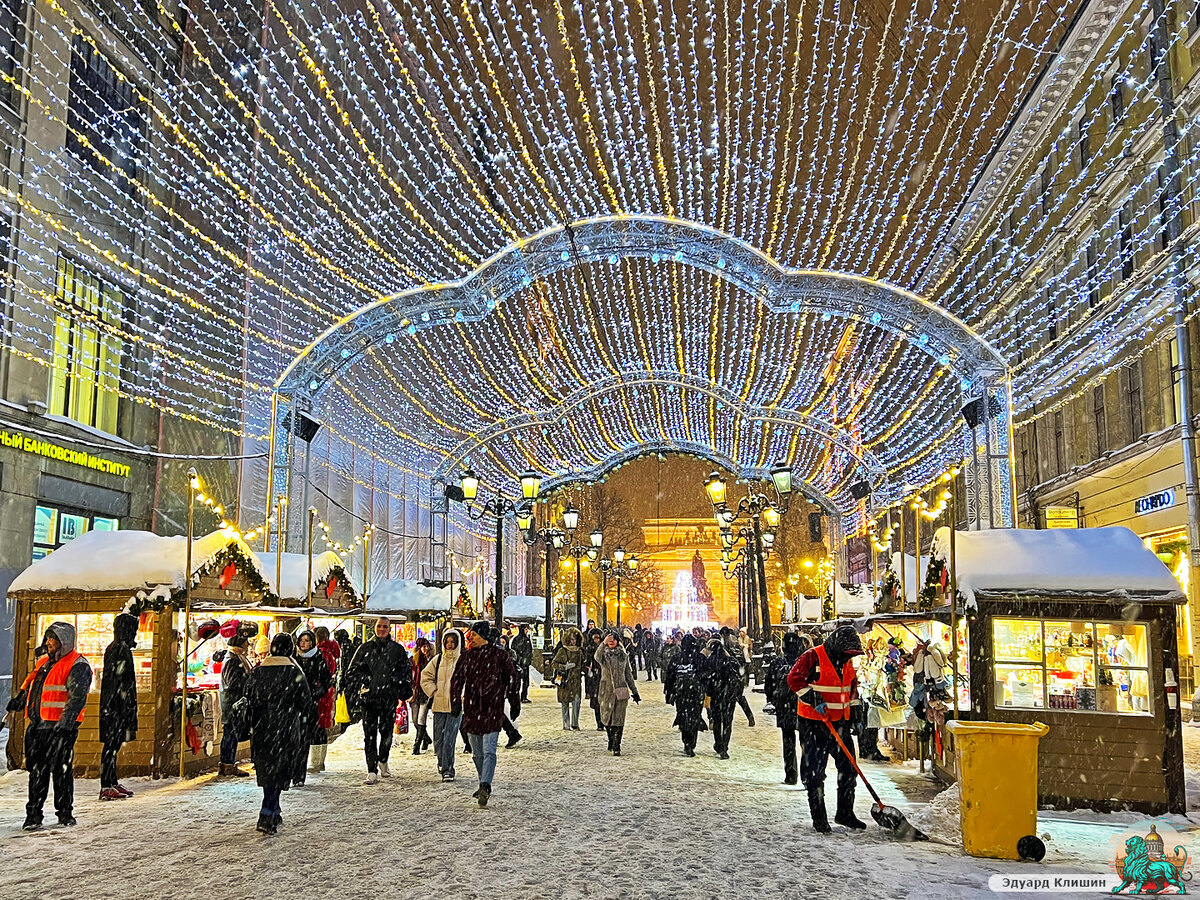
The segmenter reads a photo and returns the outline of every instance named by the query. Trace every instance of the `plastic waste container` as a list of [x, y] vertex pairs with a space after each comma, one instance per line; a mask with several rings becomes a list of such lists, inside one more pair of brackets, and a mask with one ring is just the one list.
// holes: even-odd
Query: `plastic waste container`
[[960, 814], [964, 848], [970, 855], [1001, 859], [1042, 858], [1037, 849], [1043, 846], [1036, 836], [1038, 742], [1050, 729], [1042, 723], [1029, 724], [954, 720], [946, 723], [946, 728], [954, 737], [961, 802]]

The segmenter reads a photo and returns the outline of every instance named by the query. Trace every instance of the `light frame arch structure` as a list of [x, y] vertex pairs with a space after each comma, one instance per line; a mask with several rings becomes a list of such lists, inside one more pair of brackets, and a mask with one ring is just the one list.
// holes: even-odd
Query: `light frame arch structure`
[[[703, 224], [669, 217], [635, 215], [595, 217], [552, 227], [510, 244], [460, 280], [412, 288], [366, 305], [334, 324], [297, 356], [275, 382], [272, 398], [271, 445], [268, 480], [273, 495], [287, 496], [295, 455], [295, 438], [282, 423], [299, 421], [290, 411], [311, 412], [321, 392], [376, 344], [394, 345], [423, 329], [484, 320], [500, 303], [555, 272], [591, 263], [637, 257], [656, 263], [679, 263], [700, 269], [749, 294], [775, 314], [818, 314], [824, 321], [836, 317], [889, 332], [925, 353], [956, 381], [965, 407], [974, 401], [981, 413], [978, 426], [965, 431], [968, 519], [976, 528], [1014, 524], [1011, 375], [1007, 362], [984, 338], [948, 311], [918, 295], [882, 281], [843, 272], [785, 268], [753, 246]], [[602, 382], [585, 387], [559, 404], [577, 404], [613, 387]], [[786, 410], [747, 410], [749, 417], [795, 425]], [[687, 375], [642, 372], [631, 376], [657, 383], [666, 378], [683, 383]], [[498, 424], [466, 440], [476, 445], [508, 427]], [[829, 422], [804, 422], [829, 437], [839, 433]], [[686, 386], [725, 395], [720, 385]], [[871, 475], [878, 475], [858, 451], [854, 453]], [[453, 462], [450, 456], [437, 477], [443, 479]]]

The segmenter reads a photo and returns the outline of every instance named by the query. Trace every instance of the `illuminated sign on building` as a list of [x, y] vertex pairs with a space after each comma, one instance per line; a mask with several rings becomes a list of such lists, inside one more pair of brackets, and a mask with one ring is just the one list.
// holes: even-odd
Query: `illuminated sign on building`
[[95, 456], [83, 450], [73, 450], [17, 432], [0, 431], [0, 445], [27, 453], [40, 455], [60, 461], [124, 478], [128, 478], [131, 470], [129, 465], [111, 460]]
[[1169, 489], [1136, 499], [1134, 503], [1135, 514], [1143, 514], [1167, 508], [1173, 506], [1175, 498], [1174, 491]]

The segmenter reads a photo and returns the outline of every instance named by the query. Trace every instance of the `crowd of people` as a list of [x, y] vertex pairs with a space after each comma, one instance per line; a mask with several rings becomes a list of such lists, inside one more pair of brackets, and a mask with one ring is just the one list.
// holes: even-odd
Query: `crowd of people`
[[[412, 725], [414, 755], [432, 747], [442, 782], [456, 781], [455, 758], [460, 734], [475, 766], [478, 786], [472, 797], [485, 808], [493, 795], [500, 731], [506, 732], [508, 748], [522, 739], [516, 723], [528, 698], [534, 647], [527, 624], [510, 638], [486, 622], [441, 631], [438, 647], [419, 637], [411, 653], [393, 637], [391, 620], [381, 616], [366, 642], [321, 627], [262, 639], [253, 661], [247, 650], [250, 634], [234, 633], [222, 652], [220, 776], [249, 777], [236, 760], [239, 743], [248, 737], [255, 776], [263, 797], [256, 830], [273, 835], [282, 823], [281, 794], [324, 770], [328, 745], [352, 723], [361, 723], [367, 786], [388, 777], [393, 735], [402, 720]], [[629, 702], [640, 703], [638, 672], [650, 681], [662, 675], [665, 702], [673, 706], [685, 757], [695, 757], [700, 732], [711, 731], [715, 755], [729, 760], [734, 721], [740, 706], [750, 727], [756, 724], [746, 696], [751, 662], [750, 643], [744, 629], [678, 631], [666, 636], [641, 627], [601, 630], [590, 620], [585, 630], [569, 626], [547, 656], [543, 675], [555, 688], [564, 731], [579, 731], [582, 702], [586, 698], [613, 757], [621, 756]], [[830, 754], [838, 771], [835, 822], [855, 830], [866, 826], [854, 816], [853, 736], [857, 734], [862, 754], [879, 754], [872, 735], [863, 728], [854, 658], [863, 652], [857, 633], [847, 624], [815, 646], [801, 633], [784, 634], [781, 654], [768, 654], [764, 692], [781, 734], [784, 783], [806, 787], [815, 829], [830, 832], [822, 787]], [[26, 715], [25, 756], [30, 782], [24, 829], [40, 829], [51, 780], [58, 823], [73, 826], [73, 752], [93, 676], [91, 665], [75, 649], [75, 630], [69, 623], [55, 622], [46, 631], [32, 671], [7, 708]], [[101, 800], [121, 800], [133, 794], [118, 781], [117, 752], [137, 731], [137, 693], [132, 652], [138, 619], [123, 613], [114, 620], [114, 639], [104, 654], [100, 694]]]

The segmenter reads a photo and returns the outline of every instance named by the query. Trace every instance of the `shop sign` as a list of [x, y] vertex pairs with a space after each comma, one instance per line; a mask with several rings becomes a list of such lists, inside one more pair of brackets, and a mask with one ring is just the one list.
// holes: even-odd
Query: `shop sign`
[[131, 470], [129, 465], [93, 455], [83, 450], [73, 450], [17, 432], [0, 431], [0, 445], [27, 453], [39, 455], [124, 478], [128, 478]]
[[1063, 528], [1079, 528], [1078, 509], [1072, 506], [1047, 506], [1045, 510], [1046, 527], [1050, 529]]
[[1167, 508], [1174, 506], [1175, 496], [1173, 490], [1169, 489], [1139, 498], [1134, 501], [1135, 514], [1139, 515]]

